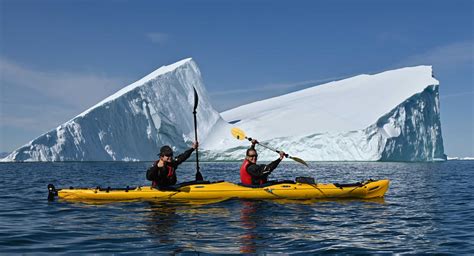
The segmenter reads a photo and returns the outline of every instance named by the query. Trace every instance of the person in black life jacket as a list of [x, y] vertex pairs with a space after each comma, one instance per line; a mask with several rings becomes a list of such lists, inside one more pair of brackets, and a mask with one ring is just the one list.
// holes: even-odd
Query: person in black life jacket
[[280, 157], [274, 161], [267, 165], [262, 164], [258, 166], [257, 161], [258, 155], [254, 145], [259, 142], [256, 140], [252, 140], [252, 144], [250, 148], [246, 152], [246, 157], [240, 169], [241, 183], [245, 185], [261, 185], [267, 182], [268, 177], [271, 172], [276, 168], [284, 157], [286, 152], [280, 151]]
[[194, 142], [191, 148], [187, 150], [178, 156], [173, 159], [173, 151], [171, 147], [167, 145], [161, 147], [159, 155], [159, 159], [147, 170], [146, 177], [148, 180], [152, 181], [152, 187], [158, 187], [158, 188], [171, 186], [177, 184], [177, 179], [176, 170], [178, 166], [189, 158], [194, 150], [198, 147], [198, 142]]

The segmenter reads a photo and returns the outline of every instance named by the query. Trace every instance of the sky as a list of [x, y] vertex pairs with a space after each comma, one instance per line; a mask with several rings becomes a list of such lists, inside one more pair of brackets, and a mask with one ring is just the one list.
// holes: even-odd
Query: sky
[[440, 81], [441, 120], [445, 151], [448, 156], [474, 157], [474, 1], [468, 0], [439, 1], [423, 0], [358, 0], [285, 1], [207, 0], [198, 1], [90, 0], [45, 0], [41, 1], [19, 0], [0, 0], [0, 152], [10, 152], [67, 121], [113, 93], [160, 67], [190, 57], [198, 64], [213, 105], [220, 112], [243, 104], [284, 94], [312, 86], [361, 74], [372, 74], [402, 67], [421, 65], [432, 65], [436, 79]]

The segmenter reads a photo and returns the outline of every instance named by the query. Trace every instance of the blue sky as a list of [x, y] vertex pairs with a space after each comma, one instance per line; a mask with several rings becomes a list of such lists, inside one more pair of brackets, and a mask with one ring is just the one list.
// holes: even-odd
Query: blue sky
[[352, 0], [312, 1], [136, 1], [117, 0], [89, 1], [85, 0], [55, 1], [0, 0], [0, 152], [13, 150], [64, 122], [126, 85], [140, 78], [159, 67], [191, 56], [198, 63], [214, 107], [220, 111], [257, 100], [279, 95], [311, 86], [364, 73], [370, 74], [406, 66], [433, 65], [434, 73], [440, 83], [441, 117], [445, 151], [450, 156], [474, 156], [474, 27], [474, 0], [439, 1], [403, 0], [398, 1]]

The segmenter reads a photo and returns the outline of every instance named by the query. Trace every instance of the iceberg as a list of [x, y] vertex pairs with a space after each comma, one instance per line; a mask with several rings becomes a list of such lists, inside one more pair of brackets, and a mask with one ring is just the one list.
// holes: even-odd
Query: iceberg
[[474, 161], [474, 157], [449, 157], [448, 155], [447, 160], [450, 161], [459, 161], [457, 160], [464, 161]]
[[217, 122], [224, 122], [217, 111], [211, 106], [204, 87], [199, 69], [194, 61], [189, 58], [168, 66], [163, 66], [141, 79], [125, 87], [57, 128], [42, 135], [16, 150], [1, 161], [143, 161], [156, 159], [160, 147], [165, 144], [172, 145], [177, 152], [186, 149], [194, 139], [193, 107], [194, 103], [193, 86], [197, 90], [200, 100], [197, 116], [199, 120], [198, 137], [205, 139]]
[[[231, 124], [242, 129], [249, 135], [308, 161], [427, 161], [446, 160], [441, 130], [438, 81], [432, 76], [432, 66], [418, 66], [389, 71], [373, 75], [362, 75], [313, 87], [284, 95], [244, 105], [221, 113], [222, 117]], [[246, 145], [238, 145], [228, 139], [222, 139], [213, 143], [209, 158], [216, 160], [241, 159]], [[276, 158], [273, 152], [266, 150], [259, 150], [259, 159], [272, 160]], [[224, 138], [222, 133], [219, 137]]]
[[[220, 113], [213, 108], [210, 102], [197, 64], [189, 58], [170, 65], [161, 67], [143, 78], [125, 87], [67, 122], [35, 139], [14, 151], [1, 161], [148, 161], [156, 159], [156, 155], [162, 145], [170, 145], [178, 152], [188, 147], [194, 139], [193, 113], [193, 86], [198, 91], [200, 101], [197, 112], [199, 141], [203, 160], [242, 160], [249, 143], [232, 138], [230, 131], [232, 127], [238, 127], [254, 138], [308, 161], [428, 161], [445, 160], [440, 120], [438, 82], [432, 75], [432, 66], [421, 66], [398, 69], [373, 75], [362, 75], [309, 88], [284, 95], [248, 104]], [[273, 160], [278, 156], [271, 151], [259, 149], [259, 160]]]

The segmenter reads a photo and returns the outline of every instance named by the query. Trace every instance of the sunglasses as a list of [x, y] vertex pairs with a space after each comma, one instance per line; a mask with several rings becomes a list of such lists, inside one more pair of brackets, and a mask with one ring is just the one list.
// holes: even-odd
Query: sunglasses
[[259, 154], [254, 154], [256, 155], [246, 155], [249, 157], [256, 157], [257, 159], [258, 155]]
[[166, 154], [162, 156], [169, 157], [173, 157], [173, 154]]

